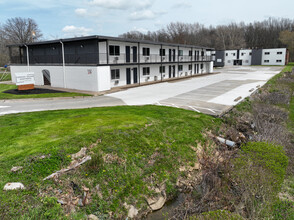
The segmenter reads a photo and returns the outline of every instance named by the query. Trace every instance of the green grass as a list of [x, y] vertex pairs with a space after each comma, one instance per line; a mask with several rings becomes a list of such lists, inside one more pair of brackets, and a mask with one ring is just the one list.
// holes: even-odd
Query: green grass
[[16, 99], [33, 98], [43, 98], [60, 97], [65, 97], [82, 96], [90, 96], [86, 94], [76, 93], [65, 93], [67, 92], [59, 93], [47, 93], [41, 94], [23, 95], [18, 95], [3, 93], [4, 91], [13, 89], [17, 89], [17, 86], [13, 85], [4, 84], [0, 84], [0, 100], [3, 99]]
[[[149, 187], [166, 183], [166, 193], [170, 196], [176, 193], [176, 180], [181, 174], [178, 167], [196, 162], [195, 152], [190, 147], [207, 141], [203, 133], [207, 130], [215, 129], [220, 123], [219, 119], [185, 110], [166, 107], [151, 106], [137, 107], [124, 107], [95, 108], [80, 110], [51, 111], [21, 114], [8, 115], [0, 117], [0, 189], [6, 182], [20, 181], [26, 186], [27, 190], [16, 192], [6, 192], [0, 191], [0, 218], [18, 218], [22, 216], [41, 218], [47, 218], [42, 213], [46, 210], [46, 215], [60, 218], [64, 216], [60, 211], [60, 207], [50, 200], [54, 195], [49, 196], [49, 201], [38, 195], [39, 190], [44, 190], [49, 186], [66, 191], [69, 181], [73, 181], [80, 186], [84, 185], [90, 188], [92, 195], [92, 201], [87, 207], [77, 208], [77, 215], [81, 215], [93, 213], [106, 215], [111, 211], [116, 218], [125, 217], [127, 213], [122, 204], [126, 202], [142, 209], [146, 208], [145, 196], [154, 193]], [[73, 173], [61, 177], [62, 182], [56, 186], [52, 181], [41, 181], [44, 177], [65, 166], [69, 163], [69, 154], [79, 151], [81, 147], [89, 146], [96, 141], [101, 138], [101, 142], [93, 148], [92, 160]], [[24, 166], [23, 171], [15, 174], [9, 172], [12, 166]], [[106, 162], [102, 159], [106, 155], [115, 155], [118, 159]], [[99, 183], [103, 198], [98, 197], [94, 189]], [[36, 156], [52, 154], [50, 158], [41, 160]], [[152, 157], [154, 159], [153, 163], [149, 163]]]
[[11, 74], [10, 73], [6, 75], [5, 73], [6, 76], [2, 79], [2, 76], [4, 75], [3, 71], [4, 72], [3, 70], [2, 72], [0, 68], [0, 80], [1, 78], [3, 82], [4, 81], [11, 81]]

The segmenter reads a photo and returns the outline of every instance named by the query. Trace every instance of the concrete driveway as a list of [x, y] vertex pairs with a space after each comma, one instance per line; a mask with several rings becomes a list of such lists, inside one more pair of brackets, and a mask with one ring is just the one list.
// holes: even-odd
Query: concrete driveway
[[[124, 105], [142, 105], [151, 104], [169, 106], [187, 109], [212, 115], [219, 115], [230, 108], [235, 105], [253, 92], [259, 87], [263, 85], [272, 77], [280, 72], [283, 67], [262, 67], [258, 66], [250, 67], [228, 67], [214, 70], [219, 74], [207, 75], [180, 80], [132, 88], [122, 91], [102, 96], [95, 97], [46, 99], [42, 100], [14, 100], [0, 101], [0, 115], [23, 112], [64, 109], [72, 109], [96, 107]], [[238, 97], [239, 101], [235, 101]]]

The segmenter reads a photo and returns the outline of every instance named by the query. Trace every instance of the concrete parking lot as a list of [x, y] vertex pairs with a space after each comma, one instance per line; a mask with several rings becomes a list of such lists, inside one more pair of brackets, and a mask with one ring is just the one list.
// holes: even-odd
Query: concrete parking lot
[[122, 91], [96, 97], [70, 98], [65, 98], [38, 100], [18, 100], [0, 101], [0, 115], [23, 112], [64, 109], [71, 109], [95, 107], [125, 105], [142, 105], [151, 104], [169, 106], [187, 109], [212, 115], [218, 116], [251, 94], [259, 87], [263, 85], [272, 77], [280, 72], [283, 67], [248, 66], [249, 67], [240, 66], [236, 67], [228, 67], [215, 70], [216, 74], [202, 76], [173, 81], [127, 89]]

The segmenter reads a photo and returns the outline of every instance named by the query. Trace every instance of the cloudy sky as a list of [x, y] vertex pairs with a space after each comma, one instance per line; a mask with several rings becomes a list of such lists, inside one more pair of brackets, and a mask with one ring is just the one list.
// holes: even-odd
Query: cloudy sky
[[212, 25], [228, 24], [233, 21], [238, 22], [243, 21], [247, 23], [255, 21], [260, 21], [270, 17], [294, 19], [294, 15], [293, 11], [294, 5], [294, 0], [248, 0], [244, 1], [228, 0], [124, 0], [0, 0], [0, 23], [4, 23], [8, 18], [17, 17], [26, 17], [32, 18], [39, 24], [40, 28], [44, 35], [44, 39], [51, 39], [87, 35], [98, 35], [117, 36], [128, 31], [136, 30], [144, 32], [157, 30], [169, 23], [178, 21], [190, 23], [198, 22], [207, 26]]

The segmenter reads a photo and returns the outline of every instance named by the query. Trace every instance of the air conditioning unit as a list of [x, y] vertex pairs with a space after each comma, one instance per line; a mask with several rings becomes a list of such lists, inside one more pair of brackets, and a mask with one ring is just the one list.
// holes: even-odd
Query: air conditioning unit
[[114, 84], [117, 85], [119, 84], [119, 80], [115, 80]]
[[150, 57], [145, 57], [145, 62], [148, 62], [150, 59]]
[[158, 80], [158, 76], [154, 76], [154, 81], [157, 81]]
[[120, 57], [114, 57], [114, 58], [113, 62], [116, 63], [118, 62], [119, 58]]
[[188, 72], [185, 72], [185, 76], [188, 76]]

